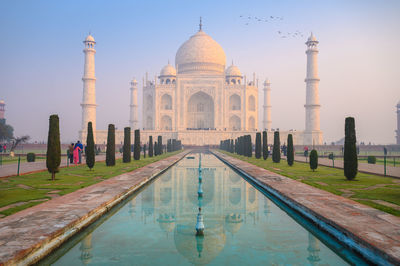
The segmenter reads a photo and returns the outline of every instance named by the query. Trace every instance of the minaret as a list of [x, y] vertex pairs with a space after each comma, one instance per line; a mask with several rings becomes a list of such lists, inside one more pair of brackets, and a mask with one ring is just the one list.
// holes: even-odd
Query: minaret
[[396, 134], [397, 132], [396, 139], [396, 144], [399, 145], [400, 145], [400, 100], [397, 104], [397, 127]]
[[96, 43], [93, 37], [89, 34], [84, 41], [85, 47], [83, 51], [85, 55], [84, 74], [82, 79], [83, 81], [83, 96], [81, 105], [82, 107], [82, 122], [80, 134], [80, 139], [82, 142], [86, 142], [86, 139], [88, 122], [92, 122], [95, 143], [96, 141], [96, 110], [95, 87], [96, 78], [95, 77], [95, 55], [96, 51], [94, 48]]
[[318, 64], [317, 59], [318, 51], [317, 46], [318, 42], [312, 32], [306, 43], [307, 47], [306, 53], [307, 55], [307, 75], [305, 80], [306, 84], [306, 101], [305, 108], [306, 114], [305, 121], [304, 144], [307, 145], [318, 145], [322, 144], [322, 133], [320, 130], [320, 109], [318, 87], [320, 79], [318, 77]]
[[267, 78], [263, 84], [264, 86], [264, 95], [263, 114], [263, 129], [266, 130], [270, 131], [271, 129], [272, 120], [271, 119], [271, 107], [272, 109], [271, 102], [271, 98], [270, 94], [271, 90], [270, 85], [271, 84]]
[[131, 85], [130, 89], [131, 93], [130, 102], [130, 118], [129, 123], [132, 131], [138, 129], [138, 118], [137, 120], [138, 114], [137, 95], [137, 83], [136, 79], [134, 79], [131, 81]]
[[6, 124], [4, 123], [6, 122], [5, 115], [5, 102], [4, 100], [0, 100], [0, 123]]

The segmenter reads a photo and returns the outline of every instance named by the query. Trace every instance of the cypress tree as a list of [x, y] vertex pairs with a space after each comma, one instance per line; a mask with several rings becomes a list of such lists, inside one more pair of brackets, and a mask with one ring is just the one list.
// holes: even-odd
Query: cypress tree
[[287, 148], [287, 162], [289, 166], [292, 166], [294, 162], [294, 156], [293, 139], [292, 134], [288, 134], [287, 143], [288, 143]]
[[268, 157], [268, 151], [267, 136], [267, 132], [265, 131], [263, 131], [262, 136], [263, 139], [262, 148], [263, 159], [266, 160]]
[[124, 130], [124, 137], [123, 154], [123, 162], [126, 163], [130, 162], [131, 160], [131, 154], [130, 150], [131, 144], [131, 128], [129, 127], [125, 127]]
[[232, 138], [230, 141], [230, 152], [233, 153], [234, 153], [234, 143]]
[[61, 151], [60, 138], [59, 123], [59, 119], [58, 115], [51, 115], [49, 119], [49, 127], [47, 147], [46, 160], [46, 166], [48, 170], [48, 171], [52, 176], [52, 180], [55, 180], [55, 174], [60, 171], [59, 170], [59, 166], [61, 162]]
[[134, 131], [134, 160], [140, 160], [140, 129], [139, 131], [138, 129]]
[[152, 136], [149, 136], [149, 149], [148, 153], [149, 157], [153, 157], [153, 143]]
[[163, 152], [162, 137], [163, 136], [158, 136], [158, 142], [157, 140], [158, 144], [158, 155], [161, 155]]
[[256, 135], [255, 152], [255, 157], [258, 159], [262, 158], [261, 157], [261, 133], [259, 132], [257, 132]]
[[154, 143], [154, 156], [157, 156], [158, 154], [157, 155], [158, 145], [156, 140]]
[[248, 157], [252, 157], [252, 152], [253, 150], [251, 138], [251, 135], [246, 135], [247, 144], [246, 145], [247, 151], [247, 155]]
[[146, 158], [146, 147], [147, 149], [146, 144], [143, 145], [143, 150], [144, 158]]
[[279, 131], [275, 131], [274, 134], [274, 138], [273, 153], [272, 158], [274, 163], [279, 163], [281, 158], [280, 153], [280, 142]]
[[115, 164], [115, 127], [113, 124], [109, 124], [108, 127], [107, 145], [106, 156], [106, 165], [109, 166], [114, 166]]
[[86, 163], [89, 168], [90, 169], [92, 169], [94, 167], [95, 161], [95, 146], [93, 132], [92, 122], [88, 122], [88, 130], [86, 144]]
[[345, 132], [344, 155], [344, 174], [348, 180], [352, 180], [356, 177], [358, 169], [358, 164], [356, 144], [356, 142], [355, 121], [353, 117], [347, 117], [345, 120]]
[[312, 171], [316, 171], [314, 170], [317, 169], [318, 165], [318, 155], [317, 151], [313, 149], [310, 154], [310, 169], [311, 167]]

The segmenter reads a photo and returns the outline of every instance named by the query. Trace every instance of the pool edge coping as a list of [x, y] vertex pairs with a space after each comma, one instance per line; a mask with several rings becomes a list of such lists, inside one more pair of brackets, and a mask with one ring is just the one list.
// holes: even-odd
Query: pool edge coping
[[[220, 160], [236, 171], [243, 175], [259, 187], [272, 195], [285, 204], [313, 223], [319, 228], [329, 234], [346, 247], [350, 248], [358, 253], [363, 257], [373, 263], [381, 265], [392, 265], [400, 264], [400, 259], [393, 256], [387, 253], [383, 250], [370, 243], [369, 243], [352, 232], [342, 227], [333, 220], [328, 219], [314, 210], [312, 210], [291, 198], [282, 194], [277, 190], [270, 186], [262, 182], [255, 177], [248, 173], [246, 171], [224, 159], [220, 154], [227, 156], [229, 156], [211, 149], [210, 152], [216, 156]], [[268, 170], [249, 163], [254, 167], [256, 167], [266, 171]], [[232, 157], [231, 158], [242, 161], [242, 160]], [[281, 175], [274, 173], [278, 176], [282, 176]]]

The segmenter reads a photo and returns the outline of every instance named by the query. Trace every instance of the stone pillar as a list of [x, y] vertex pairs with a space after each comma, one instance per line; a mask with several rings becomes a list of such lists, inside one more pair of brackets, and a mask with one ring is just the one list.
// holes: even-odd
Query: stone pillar
[[81, 105], [82, 107], [82, 119], [81, 130], [79, 133], [81, 142], [85, 143], [86, 141], [87, 130], [88, 122], [92, 122], [94, 138], [96, 143], [96, 109], [95, 84], [96, 80], [95, 75], [95, 55], [96, 51], [94, 48], [96, 43], [94, 39], [91, 35], [88, 35], [84, 42], [85, 46], [83, 51], [85, 55], [84, 74], [82, 79], [83, 81], [83, 96]]
[[138, 124], [138, 114], [137, 95], [137, 83], [136, 79], [133, 79], [131, 82], [130, 93], [131, 91], [130, 104], [130, 117], [129, 124], [131, 128], [131, 131], [133, 131], [137, 129], [139, 129]]
[[399, 101], [396, 107], [397, 107], [397, 127], [396, 134], [397, 132], [396, 137], [396, 144], [399, 145], [400, 145], [400, 101]]
[[271, 131], [272, 120], [271, 119], [271, 108], [272, 108], [271, 104], [271, 100], [270, 91], [271, 93], [270, 83], [268, 79], [266, 79], [264, 83], [264, 95], [263, 114], [263, 130], [266, 130]]
[[306, 114], [305, 121], [304, 144], [307, 145], [322, 145], [322, 133], [320, 130], [320, 109], [318, 87], [320, 80], [318, 76], [318, 66], [317, 57], [318, 53], [317, 44], [319, 43], [316, 39], [312, 33], [306, 42], [307, 48], [306, 52], [307, 56], [307, 75], [305, 80], [306, 84], [306, 101], [305, 108]]

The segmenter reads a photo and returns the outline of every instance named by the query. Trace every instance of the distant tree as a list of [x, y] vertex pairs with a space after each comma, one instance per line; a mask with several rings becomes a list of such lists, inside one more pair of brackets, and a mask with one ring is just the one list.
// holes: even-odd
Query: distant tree
[[288, 134], [287, 143], [288, 143], [287, 148], [287, 162], [289, 166], [292, 166], [294, 162], [294, 153], [293, 142], [293, 138], [292, 134]]
[[273, 152], [272, 156], [273, 162], [278, 163], [279, 163], [281, 158], [280, 149], [280, 142], [279, 131], [275, 131], [274, 134], [274, 139]]
[[268, 149], [267, 136], [267, 132], [265, 131], [263, 131], [262, 136], [263, 139], [262, 148], [263, 159], [266, 160], [268, 157]]
[[0, 141], [8, 141], [14, 138], [13, 131], [14, 130], [13, 127], [7, 124], [3, 123], [0, 122]]
[[115, 127], [113, 124], [109, 124], [108, 127], [107, 145], [106, 154], [106, 165], [109, 166], [114, 166], [115, 164]]
[[59, 170], [59, 166], [61, 162], [61, 151], [60, 138], [59, 123], [59, 119], [58, 115], [51, 115], [49, 119], [49, 127], [47, 147], [46, 160], [46, 166], [48, 170], [48, 171], [52, 176], [52, 180], [55, 180], [55, 174], [60, 171]]
[[310, 167], [314, 172], [315, 170], [316, 168], [317, 170], [318, 164], [318, 155], [317, 151], [313, 149], [310, 154]]
[[124, 130], [124, 136], [123, 153], [123, 161], [124, 163], [128, 163], [131, 162], [131, 150], [130, 152], [131, 144], [131, 128], [129, 127], [125, 127]]
[[95, 147], [93, 131], [92, 122], [88, 122], [88, 127], [86, 145], [86, 163], [89, 168], [90, 169], [92, 169], [94, 167], [95, 163]]
[[355, 121], [353, 117], [347, 117], [345, 120], [345, 132], [344, 155], [344, 173], [346, 177], [348, 180], [352, 180], [356, 177], [358, 169], [358, 163], [356, 145]]
[[257, 132], [256, 135], [255, 152], [255, 157], [258, 159], [262, 158], [261, 157], [261, 133], [259, 132]]
[[143, 153], [145, 159], [146, 157], [146, 147], [147, 149], [146, 144], [144, 144], [143, 147]]
[[148, 153], [149, 157], [153, 157], [153, 143], [152, 136], [149, 136], [149, 149]]
[[157, 140], [158, 146], [158, 152], [157, 150], [158, 155], [161, 155], [163, 152], [162, 137], [163, 136], [158, 136], [158, 142]]
[[19, 144], [27, 142], [30, 138], [30, 136], [26, 135], [24, 136], [18, 137], [14, 138], [14, 137], [12, 138], [12, 142], [10, 150], [10, 152], [14, 151], [14, 150]]
[[134, 131], [134, 160], [140, 160], [140, 130], [138, 129]]

